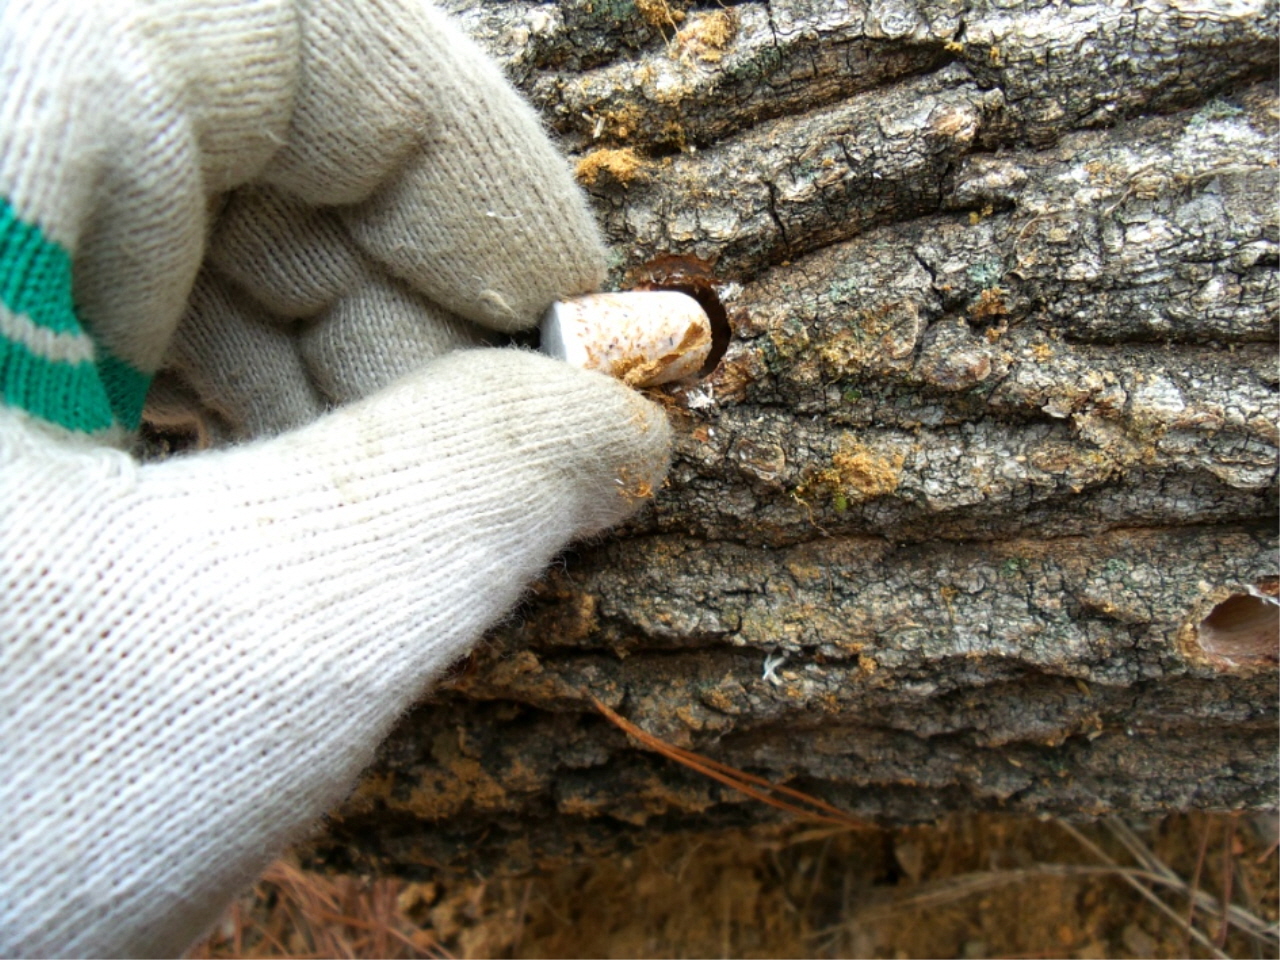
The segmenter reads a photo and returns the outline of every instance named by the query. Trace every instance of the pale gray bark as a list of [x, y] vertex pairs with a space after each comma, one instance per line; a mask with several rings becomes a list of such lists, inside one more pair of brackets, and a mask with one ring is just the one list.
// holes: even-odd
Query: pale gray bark
[[460, 10], [578, 159], [618, 255], [617, 284], [659, 255], [688, 254], [712, 262], [736, 334], [723, 365], [697, 392], [673, 392], [679, 448], [669, 487], [617, 538], [573, 553], [448, 688], [405, 720], [365, 785], [316, 847], [321, 856], [398, 868], [497, 859], [517, 868], [550, 853], [613, 847], [645, 829], [702, 828], [770, 816], [768, 810], [631, 744], [590, 707], [594, 696], [661, 738], [819, 795], [857, 814], [901, 823], [970, 808], [1075, 814], [1273, 807], [1276, 802], [1276, 630], [1265, 594], [1276, 583], [1277, 397], [1276, 2], [1095, 4], [796, 0], [731, 6], [569, 0], [565, 3], [479, 3]]

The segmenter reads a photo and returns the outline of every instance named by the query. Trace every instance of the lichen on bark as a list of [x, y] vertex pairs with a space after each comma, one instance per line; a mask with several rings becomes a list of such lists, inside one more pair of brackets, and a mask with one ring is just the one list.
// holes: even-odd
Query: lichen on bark
[[[771, 816], [767, 809], [633, 745], [592, 708], [593, 697], [670, 742], [819, 795], [857, 815], [900, 823], [967, 808], [1081, 814], [1268, 808], [1276, 804], [1275, 610], [1278, 398], [1276, 2], [1097, 4], [788, 0], [734, 5], [613, 1], [454, 3], [453, 7], [538, 106], [580, 170], [617, 257], [611, 282], [623, 286], [653, 259], [677, 253], [711, 263], [734, 330], [725, 361], [696, 391], [669, 391], [678, 441], [670, 482], [647, 511], [608, 541], [574, 550], [430, 701], [404, 720], [366, 781], [315, 846], [316, 855], [395, 869], [498, 860], [516, 870], [554, 855], [611, 848], [651, 829], [703, 829]], [[1196, 640], [1213, 616], [1213, 650]]]

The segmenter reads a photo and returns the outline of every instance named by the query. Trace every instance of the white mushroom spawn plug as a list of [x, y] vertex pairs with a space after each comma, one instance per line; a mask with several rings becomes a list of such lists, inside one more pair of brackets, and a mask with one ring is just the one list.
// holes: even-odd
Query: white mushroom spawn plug
[[544, 317], [540, 328], [542, 352], [582, 368], [604, 372], [635, 388], [696, 379], [702, 374], [712, 350], [712, 323], [697, 299], [676, 290], [639, 290], [626, 292], [593, 294], [554, 303]]

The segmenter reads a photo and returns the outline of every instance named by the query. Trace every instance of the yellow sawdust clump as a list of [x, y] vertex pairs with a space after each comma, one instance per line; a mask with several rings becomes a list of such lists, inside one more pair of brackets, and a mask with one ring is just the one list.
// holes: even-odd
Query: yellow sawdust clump
[[736, 34], [736, 21], [730, 11], [718, 10], [699, 16], [677, 34], [677, 42], [682, 49], [705, 61], [718, 62], [723, 56], [722, 51], [731, 44]]
[[603, 173], [607, 173], [620, 183], [626, 184], [643, 176], [645, 163], [632, 148], [606, 149], [594, 150], [578, 161], [575, 167], [575, 174], [579, 182], [588, 185], [595, 184]]
[[969, 311], [971, 318], [977, 321], [986, 321], [1007, 315], [1009, 311], [1005, 299], [1005, 291], [999, 287], [991, 287], [981, 291], [978, 297], [970, 306]]
[[901, 453], [888, 454], [876, 451], [846, 435], [832, 457], [830, 466], [810, 476], [796, 491], [797, 496], [803, 503], [816, 494], [829, 496], [838, 511], [843, 511], [852, 502], [860, 502], [891, 493], [899, 487], [905, 456]]
[[831, 474], [830, 480], [837, 484], [840, 491], [861, 499], [885, 495], [894, 491], [900, 483], [904, 457], [900, 452], [890, 456], [882, 455], [855, 441], [846, 440], [832, 458], [832, 467], [823, 473]]
[[646, 22], [655, 27], [674, 27], [685, 18], [683, 11], [672, 9], [667, 0], [635, 0], [635, 7]]

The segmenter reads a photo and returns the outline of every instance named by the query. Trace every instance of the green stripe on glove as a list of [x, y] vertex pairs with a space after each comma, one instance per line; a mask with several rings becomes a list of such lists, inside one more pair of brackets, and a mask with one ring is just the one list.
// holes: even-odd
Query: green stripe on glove
[[96, 347], [76, 316], [73, 300], [71, 260], [65, 250], [42, 235], [39, 227], [22, 221], [8, 201], [0, 197], [0, 394], [5, 404], [19, 408], [40, 419], [78, 433], [97, 433], [118, 423], [131, 430], [138, 425], [151, 377]]

